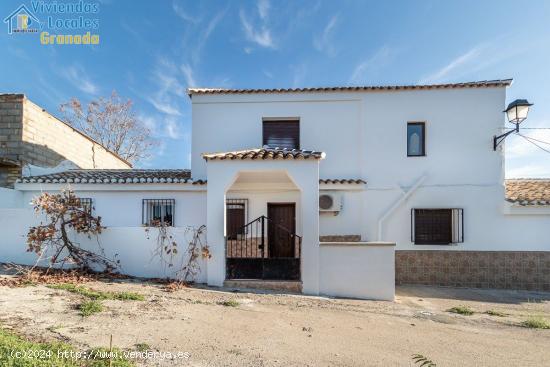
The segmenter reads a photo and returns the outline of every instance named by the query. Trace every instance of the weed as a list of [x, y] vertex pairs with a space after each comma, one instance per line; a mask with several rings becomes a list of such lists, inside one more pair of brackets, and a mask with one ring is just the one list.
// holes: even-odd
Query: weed
[[63, 325], [53, 325], [48, 327], [45, 329], [51, 332], [55, 332], [59, 329], [63, 327]]
[[[108, 359], [98, 358], [94, 359], [80, 360], [70, 357], [76, 355], [74, 348], [68, 344], [57, 342], [43, 342], [39, 343], [28, 340], [10, 331], [0, 328], [0, 366], [27, 367], [43, 366], [58, 367], [106, 367], [110, 365]], [[133, 367], [132, 363], [124, 359], [120, 351], [112, 362], [112, 367]], [[31, 355], [35, 358], [21, 358], [20, 355]]]
[[550, 329], [550, 322], [549, 322], [545, 319], [541, 317], [532, 317], [522, 322], [521, 325], [528, 328], [545, 329]]
[[144, 352], [150, 350], [151, 350], [151, 348], [149, 344], [145, 343], [136, 343], [135, 346], [136, 350], [140, 352]]
[[436, 364], [431, 360], [424, 356], [420, 354], [413, 354], [412, 357], [413, 362], [414, 360], [414, 364], [420, 364], [421, 367], [436, 367]]
[[238, 301], [234, 300], [225, 300], [227, 301], [218, 302], [218, 304], [223, 306], [230, 307], [238, 307], [240, 305]]
[[449, 312], [459, 314], [466, 316], [470, 316], [474, 314], [474, 311], [470, 308], [467, 306], [456, 306], [446, 310]]
[[103, 307], [101, 303], [99, 301], [95, 300], [89, 300], [91, 301], [86, 301], [79, 305], [78, 308], [80, 311], [82, 316], [86, 317], [103, 311]]
[[485, 313], [491, 316], [504, 317], [509, 316], [506, 313], [495, 310], [489, 310], [485, 312]]
[[111, 292], [99, 291], [69, 283], [63, 283], [61, 284], [57, 284], [49, 285], [48, 287], [53, 289], [57, 289], [64, 290], [95, 300], [136, 300], [141, 301], [146, 300], [144, 296], [140, 294], [131, 292]]

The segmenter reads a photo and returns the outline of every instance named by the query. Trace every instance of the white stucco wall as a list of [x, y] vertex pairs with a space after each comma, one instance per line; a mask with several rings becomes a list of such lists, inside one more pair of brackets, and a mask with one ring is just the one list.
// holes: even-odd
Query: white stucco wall
[[[107, 188], [93, 190], [89, 186], [83, 189], [78, 188], [81, 185], [73, 185], [76, 195], [85, 198], [92, 198], [95, 211], [95, 215], [101, 216], [103, 224], [108, 227], [138, 227], [142, 225], [142, 199], [175, 199], [175, 226], [179, 227], [190, 226], [199, 226], [206, 223], [206, 196], [205, 191], [183, 191], [179, 190], [167, 191], [144, 190], [136, 191], [124, 191], [124, 189], [119, 187], [115, 187], [110, 190]], [[23, 195], [23, 202], [28, 203], [36, 196], [41, 193], [38, 191], [25, 191]]]
[[390, 243], [322, 243], [319, 249], [320, 253], [319, 279], [320, 287], [320, 293], [333, 296], [383, 300], [393, 301], [395, 292], [395, 275], [394, 244]]
[[[301, 148], [326, 151], [326, 158], [320, 162], [319, 178], [361, 178], [367, 181], [363, 191], [342, 191], [343, 209], [338, 216], [323, 213], [320, 217], [320, 235], [342, 234], [361, 234], [364, 241], [384, 240], [397, 243], [396, 249], [512, 250], [550, 250], [550, 242], [545, 240], [546, 229], [550, 223], [550, 213], [541, 211], [534, 215], [519, 215], [529, 209], [506, 210], [503, 181], [504, 163], [502, 150], [492, 150], [493, 135], [501, 133], [505, 125], [504, 110], [507, 90], [500, 88], [468, 88], [396, 91], [307, 93], [232, 94], [192, 95], [193, 121], [192, 169], [194, 178], [205, 178], [206, 164], [200, 155], [204, 152], [237, 150], [261, 146], [262, 140], [262, 118], [299, 118]], [[410, 242], [411, 223], [410, 208], [464, 208], [464, 243], [453, 246], [417, 246]], [[426, 157], [406, 157], [406, 122], [426, 122]], [[381, 237], [378, 228], [380, 220], [405, 191], [424, 175], [425, 177], [417, 191], [391, 213], [383, 223]]]

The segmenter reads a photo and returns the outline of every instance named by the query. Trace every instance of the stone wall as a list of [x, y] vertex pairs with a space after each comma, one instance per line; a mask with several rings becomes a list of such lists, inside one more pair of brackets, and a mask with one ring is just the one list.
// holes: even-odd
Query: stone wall
[[395, 253], [396, 269], [396, 285], [407, 284], [430, 285], [458, 287], [540, 290], [550, 291], [550, 252], [542, 251], [478, 251], [400, 250]]
[[81, 168], [106, 168], [119, 169], [132, 168], [128, 163], [96, 142], [63, 122], [29, 100], [23, 94], [0, 94], [0, 187], [11, 187], [16, 179], [21, 175], [22, 165], [29, 164], [44, 167], [53, 167], [65, 160], [69, 160]]
[[0, 187], [7, 187], [13, 184], [16, 178], [20, 176], [21, 170], [21, 165], [20, 161], [21, 155], [22, 118], [23, 112], [23, 108], [22, 103], [24, 96], [20, 94], [6, 94], [0, 96]]

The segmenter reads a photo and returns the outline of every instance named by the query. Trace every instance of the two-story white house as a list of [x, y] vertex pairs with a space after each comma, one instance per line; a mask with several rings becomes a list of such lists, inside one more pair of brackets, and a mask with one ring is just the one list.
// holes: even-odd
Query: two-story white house
[[157, 270], [147, 267], [136, 254], [137, 249], [145, 251], [147, 247], [136, 235], [140, 225], [150, 222], [150, 213], [170, 222], [176, 229], [189, 225], [207, 224], [207, 240], [212, 254], [198, 280], [215, 286], [244, 284], [251, 287], [256, 280], [281, 282], [282, 286], [313, 294], [393, 299], [394, 284], [425, 284], [492, 288], [514, 288], [550, 290], [550, 244], [547, 233], [550, 222], [550, 180], [512, 180], [505, 188], [503, 144], [493, 150], [493, 138], [505, 129], [506, 88], [511, 85], [511, 79], [454, 84], [286, 89], [189, 89], [192, 106], [192, 144], [191, 171], [141, 170], [76, 170], [35, 177], [24, 177], [15, 185], [21, 202], [26, 202], [40, 190], [57, 190], [69, 183], [80, 196], [93, 199], [95, 209], [112, 232], [106, 235], [122, 262], [127, 258], [129, 274], [158, 277]]

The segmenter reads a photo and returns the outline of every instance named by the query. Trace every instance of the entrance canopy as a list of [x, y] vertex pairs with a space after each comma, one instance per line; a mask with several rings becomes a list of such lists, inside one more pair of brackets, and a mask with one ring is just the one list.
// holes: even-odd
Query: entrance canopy
[[[227, 152], [202, 154], [207, 162], [207, 214], [208, 242], [213, 257], [208, 261], [208, 284], [222, 286], [225, 280], [232, 277], [227, 271], [226, 261], [237, 256], [243, 260], [246, 256], [240, 255], [242, 248], [249, 258], [258, 249], [263, 250], [262, 258], [269, 258], [268, 263], [286, 260], [285, 264], [297, 261], [303, 292], [313, 294], [319, 294], [318, 268], [319, 264], [319, 209], [318, 205], [319, 185], [319, 161], [326, 156], [323, 152], [308, 150], [294, 150], [264, 147], [264, 148]], [[250, 213], [245, 224], [259, 219], [252, 227], [237, 233], [227, 234], [227, 215], [226, 204], [228, 200], [245, 199]], [[248, 233], [255, 232], [256, 226], [260, 231], [260, 235], [247, 236], [253, 238], [252, 247], [247, 241], [245, 247], [241, 243]], [[231, 255], [227, 253], [227, 246], [228, 235], [233, 246]], [[270, 226], [269, 214], [277, 218], [277, 223]], [[261, 228], [265, 229], [262, 237]]]

